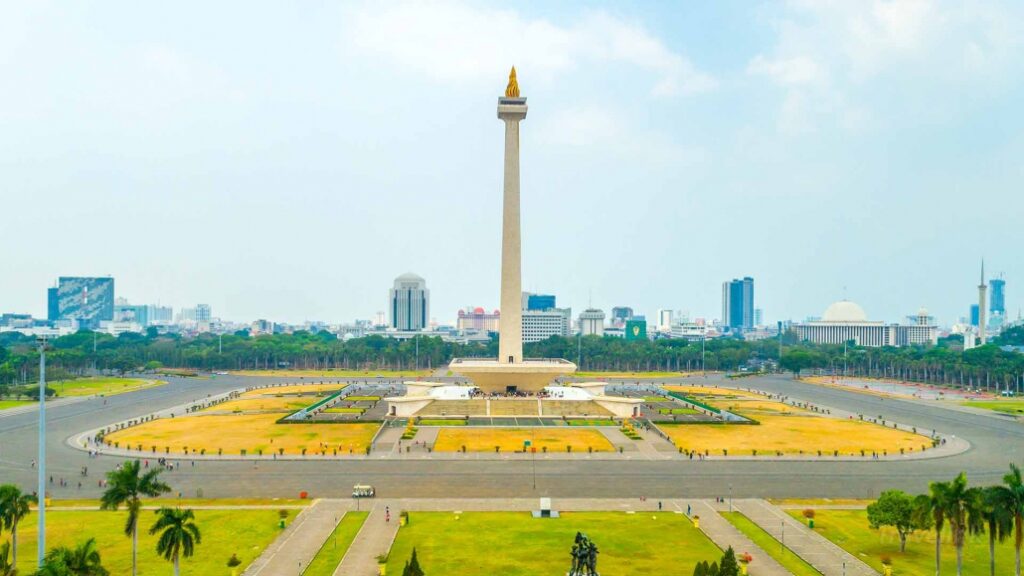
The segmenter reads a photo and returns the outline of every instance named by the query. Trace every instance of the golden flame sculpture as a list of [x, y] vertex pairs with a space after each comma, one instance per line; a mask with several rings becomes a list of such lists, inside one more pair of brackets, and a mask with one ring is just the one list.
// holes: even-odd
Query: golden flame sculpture
[[519, 86], [517, 81], [516, 70], [514, 66], [513, 66], [509, 75], [509, 81], [504, 95], [509, 98], [519, 98], [520, 96]]

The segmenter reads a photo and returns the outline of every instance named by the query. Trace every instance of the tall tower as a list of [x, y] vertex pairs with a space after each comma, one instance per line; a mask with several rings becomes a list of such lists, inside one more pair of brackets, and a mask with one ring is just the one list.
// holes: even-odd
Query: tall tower
[[527, 112], [526, 98], [520, 95], [514, 66], [511, 70], [504, 97], [499, 98], [497, 114], [505, 125], [503, 208], [501, 279], [499, 338], [499, 350], [498, 363], [522, 363], [522, 303], [521, 278], [520, 194], [519, 127]]
[[978, 287], [979, 293], [978, 307], [979, 309], [978, 325], [979, 337], [979, 345], [985, 345], [987, 341], [986, 326], [986, 314], [987, 308], [986, 304], [987, 296], [987, 287], [984, 274], [984, 260], [981, 261], [981, 270], [980, 283]]

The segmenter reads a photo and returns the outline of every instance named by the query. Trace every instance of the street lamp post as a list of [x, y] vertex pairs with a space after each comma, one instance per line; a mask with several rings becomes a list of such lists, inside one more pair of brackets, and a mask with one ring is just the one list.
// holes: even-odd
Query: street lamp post
[[37, 566], [41, 568], [43, 564], [46, 549], [45, 538], [46, 478], [46, 423], [45, 402], [46, 390], [45, 365], [46, 337], [40, 336], [37, 340], [39, 347], [40, 358], [39, 375], [39, 419], [38, 474], [38, 532], [37, 555]]

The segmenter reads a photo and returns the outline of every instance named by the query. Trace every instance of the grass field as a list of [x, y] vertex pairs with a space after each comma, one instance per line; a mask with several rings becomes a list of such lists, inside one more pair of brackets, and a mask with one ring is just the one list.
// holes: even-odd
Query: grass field
[[[876, 570], [882, 571], [882, 556], [892, 557], [895, 576], [934, 574], [934, 531], [913, 534], [908, 538], [906, 552], [901, 554], [899, 550], [899, 539], [894, 529], [886, 528], [874, 530], [869, 528], [865, 510], [816, 510], [815, 531], [862, 560]], [[967, 536], [967, 543], [964, 548], [963, 575], [968, 576], [987, 576], [989, 572], [987, 535]], [[1012, 537], [1005, 542], [996, 544], [996, 574], [1013, 574], [1013, 548]], [[950, 534], [947, 528], [943, 536], [942, 559], [942, 574], [955, 574], [955, 549], [950, 541]], [[787, 511], [794, 517], [802, 520], [801, 512], [797, 510]]]
[[789, 549], [782, 546], [780, 542], [741, 513], [737, 512], [722, 512], [722, 516], [792, 574], [796, 576], [821, 576], [821, 573]]
[[317, 401], [317, 397], [311, 396], [306, 397], [292, 396], [265, 396], [261, 397], [242, 398], [221, 403], [202, 410], [206, 412], [231, 412], [235, 411], [248, 412], [268, 412], [291, 413], [308, 406]]
[[570, 419], [565, 422], [570, 426], [618, 426], [618, 423], [610, 419]]
[[102, 394], [107, 396], [130, 392], [165, 384], [166, 382], [160, 380], [125, 378], [85, 378], [73, 380], [48, 382], [48, 387], [53, 388], [59, 397], [70, 397]]
[[242, 376], [256, 376], [277, 377], [333, 378], [337, 377], [352, 378], [358, 378], [362, 377], [369, 378], [377, 377], [388, 378], [409, 377], [420, 376], [424, 377], [432, 374], [433, 370], [409, 370], [399, 371], [377, 370], [332, 370], [245, 370], [231, 372], [232, 374]]
[[585, 452], [592, 447], [594, 451], [611, 451], [614, 447], [601, 433], [593, 429], [583, 428], [566, 429], [545, 427], [545, 428], [445, 428], [440, 430], [434, 448], [438, 451], [460, 451], [463, 445], [468, 452], [493, 452], [496, 446], [500, 446], [503, 452], [522, 451], [526, 440], [530, 440], [531, 446], [541, 451], [546, 447], [548, 451], [565, 452], [567, 446], [571, 446], [574, 452]]
[[325, 396], [331, 393], [341, 390], [347, 386], [345, 383], [327, 383], [323, 384], [302, 384], [278, 386], [256, 389], [245, 392], [240, 395], [243, 398], [285, 395], [298, 395]]
[[450, 419], [421, 419], [418, 423], [419, 426], [463, 426], [467, 424], [466, 420]]
[[[245, 569], [280, 532], [277, 510], [195, 510], [195, 521], [201, 532], [202, 542], [197, 546], [195, 557], [181, 560], [181, 575], [204, 576], [215, 574], [231, 574], [226, 564], [233, 553], [242, 561], [240, 568]], [[122, 533], [127, 512], [92, 511], [47, 511], [47, 545], [51, 547], [63, 545], [74, 546], [89, 537], [95, 537], [103, 565], [112, 574], [131, 574], [131, 540]], [[172, 572], [171, 564], [155, 553], [157, 536], [148, 535], [148, 529], [157, 518], [153, 511], [143, 511], [140, 520], [138, 555], [139, 576], [165, 575]], [[19, 545], [18, 566], [19, 574], [32, 574], [35, 566], [35, 553], [37, 542], [37, 521], [35, 513], [31, 513], [19, 525], [18, 535]], [[0, 541], [9, 541], [9, 533], [5, 532]]]
[[680, 415], [685, 415], [700, 414], [701, 412], [691, 408], [659, 408], [658, 410], [658, 414]]
[[0, 410], [26, 405], [32, 403], [29, 401], [7, 400], [0, 400]]
[[332, 576], [337, 568], [369, 513], [365, 511], [348, 511], [343, 517], [304, 572], [302, 576]]
[[161, 454], [165, 447], [170, 447], [172, 453], [181, 454], [185, 447], [196, 450], [205, 449], [208, 454], [216, 454], [219, 448], [226, 454], [238, 455], [243, 448], [252, 456], [262, 449], [267, 456], [283, 448], [286, 454], [298, 454], [304, 447], [311, 452], [320, 450], [322, 443], [329, 453], [336, 447], [341, 452], [363, 453], [380, 425], [372, 423], [332, 424], [275, 424], [281, 414], [257, 414], [253, 415], [201, 415], [172, 418], [164, 418], [109, 434], [106, 438], [109, 442], [120, 442], [122, 447], [141, 444], [145, 452], [155, 445]]
[[961, 402], [960, 405], [971, 407], [995, 411], [1010, 414], [1024, 414], [1024, 399], [1015, 399], [1013, 400], [974, 401]]
[[576, 532], [580, 530], [593, 539], [599, 550], [598, 567], [601, 573], [617, 576], [647, 576], [659, 574], [690, 574], [698, 561], [717, 561], [723, 553], [682, 515], [666, 513], [627, 514], [619, 512], [584, 513], [563, 512], [558, 519], [535, 519], [528, 513], [504, 513], [474, 512], [461, 514], [425, 512], [412, 512], [407, 526], [400, 529], [387, 561], [387, 575], [400, 574], [414, 546], [423, 571], [429, 575], [460, 576], [533, 576], [565, 573], [570, 566], [569, 554]]
[[[222, 508], [230, 506], [300, 506], [305, 507], [312, 504], [312, 500], [307, 499], [279, 498], [227, 498], [219, 499], [197, 498], [153, 498], [144, 500], [143, 504], [146, 508], [163, 506], [192, 508], [205, 507]], [[49, 506], [53, 507], [98, 509], [100, 505], [99, 499], [51, 499]], [[298, 511], [292, 511], [293, 516]]]
[[371, 401], [373, 402], [378, 401], [382, 398], [378, 396], [357, 396], [353, 395], [342, 398], [342, 401], [348, 402], [365, 401]]

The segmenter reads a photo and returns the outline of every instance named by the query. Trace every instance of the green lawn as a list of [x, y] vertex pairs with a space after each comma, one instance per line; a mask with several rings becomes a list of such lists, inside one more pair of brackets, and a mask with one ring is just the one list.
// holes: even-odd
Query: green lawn
[[[242, 561], [240, 568], [245, 569], [280, 532], [277, 510], [239, 510], [195, 510], [196, 522], [201, 532], [202, 539], [194, 557], [181, 560], [181, 575], [199, 576], [231, 573], [225, 565], [233, 553]], [[47, 546], [52, 547], [62, 545], [73, 546], [89, 537], [95, 537], [103, 565], [112, 574], [131, 574], [131, 540], [122, 533], [127, 512], [91, 511], [47, 511]], [[139, 542], [139, 576], [162, 576], [172, 572], [170, 563], [157, 555], [155, 549], [157, 536], [150, 536], [147, 531], [156, 519], [154, 511], [143, 511], [140, 521]], [[18, 564], [19, 574], [31, 574], [35, 564], [37, 515], [33, 512], [20, 523], [18, 533], [19, 547]], [[11, 535], [5, 531], [0, 541], [9, 541]], [[295, 516], [294, 510], [289, 519]]]
[[59, 397], [85, 396], [89, 395], [102, 394], [107, 396], [144, 389], [167, 383], [159, 380], [150, 380], [144, 379], [104, 377], [100, 378], [88, 378], [72, 380], [48, 382], [48, 387], [53, 388]]
[[366, 411], [364, 408], [352, 407], [332, 407], [324, 410], [325, 413], [340, 413], [361, 414]]
[[418, 423], [419, 426], [463, 426], [467, 424], [466, 420], [454, 419], [421, 419]]
[[[934, 532], [916, 533], [909, 536], [905, 553], [899, 553], [899, 540], [895, 530], [888, 528], [877, 530], [869, 529], [865, 510], [816, 510], [815, 531], [832, 541], [880, 572], [882, 568], [881, 560], [883, 556], [892, 557], [895, 576], [929, 574], [934, 573]], [[987, 576], [989, 572], [988, 543], [986, 535], [968, 537], [964, 550], [963, 575], [968, 576]], [[996, 544], [996, 574], [1012, 574], [1013, 550], [1012, 538], [1005, 542]], [[950, 541], [948, 528], [943, 536], [942, 559], [942, 574], [955, 574], [955, 549]], [[801, 510], [789, 510], [790, 515], [802, 520]]]
[[649, 402], [666, 402], [671, 401], [671, 398], [666, 397], [662, 396], [645, 396], [642, 401]]
[[363, 524], [368, 514], [366, 511], [356, 512], [347, 512], [340, 521], [331, 535], [325, 542], [306, 570], [302, 574], [306, 576], [332, 576]]
[[369, 401], [378, 401], [382, 398], [378, 396], [348, 396], [341, 399], [342, 402]]
[[[782, 544], [770, 534], [739, 512], [725, 512], [721, 515], [791, 573], [797, 576], [821, 576], [821, 573], [789, 549], [782, 546]], [[754, 564], [758, 561], [755, 557]], [[736, 551], [740, 553], [745, 551]]]
[[1013, 400], [974, 401], [961, 402], [961, 405], [971, 407], [1011, 414], [1024, 414], [1024, 399], [1017, 399]]
[[681, 415], [685, 415], [700, 414], [701, 412], [691, 408], [662, 408], [658, 410], [659, 414]]
[[459, 514], [436, 512], [412, 512], [408, 526], [400, 529], [387, 563], [387, 575], [400, 574], [414, 546], [423, 571], [429, 575], [460, 576], [531, 576], [566, 573], [570, 566], [569, 553], [578, 530], [592, 538], [599, 550], [598, 570], [603, 574], [619, 576], [645, 576], [670, 573], [665, 567], [673, 567], [671, 574], [690, 574], [698, 561], [717, 561], [723, 553], [681, 514], [667, 513], [648, 513], [626, 514], [621, 512], [563, 513], [558, 519], [535, 519], [528, 513], [474, 512]]
[[571, 419], [566, 421], [569, 426], [617, 426], [618, 423], [610, 419]]
[[9, 400], [0, 400], [0, 410], [22, 406], [30, 403], [29, 401]]

